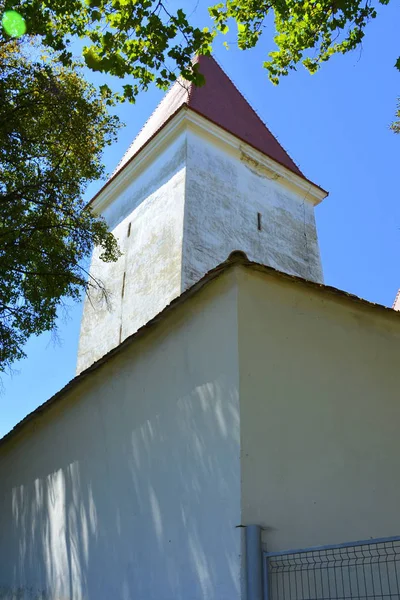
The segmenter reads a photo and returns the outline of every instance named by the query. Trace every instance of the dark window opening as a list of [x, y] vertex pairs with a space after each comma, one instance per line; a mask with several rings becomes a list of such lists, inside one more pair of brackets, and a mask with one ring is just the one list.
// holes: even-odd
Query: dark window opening
[[258, 212], [257, 215], [257, 226], [259, 231], [263, 230], [262, 229], [262, 216], [260, 212]]
[[127, 233], [127, 237], [129, 237], [131, 232], [131, 223], [129, 223]]
[[122, 298], [124, 297], [125, 287], [126, 273], [125, 271], [123, 275], [122, 290], [122, 294], [121, 292]]

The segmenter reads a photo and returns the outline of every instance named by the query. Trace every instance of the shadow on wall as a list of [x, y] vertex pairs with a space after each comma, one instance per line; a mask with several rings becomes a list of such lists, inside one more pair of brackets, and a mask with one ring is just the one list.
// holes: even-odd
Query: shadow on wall
[[238, 526], [240, 517], [239, 424], [237, 390], [227, 376], [215, 373], [213, 379], [187, 386], [177, 366], [171, 374], [166, 397], [160, 397], [151, 369], [136, 383], [131, 360], [126, 362], [113, 378], [108, 364], [95, 377], [95, 384], [85, 391], [85, 399], [74, 404], [3, 458], [0, 470], [2, 492], [0, 543], [0, 599], [5, 600], [67, 600], [120, 598], [124, 600], [232, 599], [240, 596], [240, 543]]

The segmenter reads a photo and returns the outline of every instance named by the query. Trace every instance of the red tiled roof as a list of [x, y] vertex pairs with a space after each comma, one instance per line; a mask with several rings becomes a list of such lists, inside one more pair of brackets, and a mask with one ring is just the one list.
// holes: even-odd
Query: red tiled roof
[[200, 72], [205, 76], [206, 84], [201, 87], [190, 86], [188, 106], [200, 114], [260, 151], [283, 165], [298, 175], [303, 175], [297, 166], [235, 86], [213, 57], [200, 56], [198, 60], [200, 67]]
[[196, 59], [200, 66], [200, 71], [204, 76], [206, 81], [205, 85], [198, 87], [189, 82], [185, 82], [180, 79], [173, 85], [144, 126], [120, 162], [114, 174], [120, 170], [163, 126], [182, 106], [186, 106], [237, 137], [289, 169], [299, 176], [304, 177], [300, 170], [250, 105], [238, 90], [212, 56], [201, 56]]

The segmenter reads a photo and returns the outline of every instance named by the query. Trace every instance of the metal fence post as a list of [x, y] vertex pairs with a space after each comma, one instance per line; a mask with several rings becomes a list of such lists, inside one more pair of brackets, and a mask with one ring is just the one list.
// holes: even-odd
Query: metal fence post
[[261, 527], [258, 525], [248, 525], [246, 528], [246, 559], [247, 581], [247, 600], [263, 600], [263, 578], [262, 559], [261, 536]]

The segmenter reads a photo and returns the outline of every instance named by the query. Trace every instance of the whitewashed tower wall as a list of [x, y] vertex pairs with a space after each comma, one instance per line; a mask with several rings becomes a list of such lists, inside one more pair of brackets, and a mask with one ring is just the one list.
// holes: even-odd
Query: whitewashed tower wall
[[128, 150], [112, 178], [92, 201], [93, 210], [104, 217], [119, 243], [122, 255], [117, 263], [102, 263], [95, 248], [90, 271], [91, 278], [106, 290], [106, 298], [99, 290], [91, 292], [84, 306], [78, 355], [77, 373], [81, 372], [144, 325], [173, 300], [236, 250], [245, 252], [249, 259], [319, 283], [323, 280], [313, 208], [325, 197], [326, 192], [307, 180], [215, 61], [204, 56], [200, 66], [207, 74], [206, 85], [200, 89], [178, 81], [164, 98]]
[[297, 192], [284, 184], [279, 176], [246, 153], [246, 144], [234, 150], [198, 133], [190, 132], [188, 136], [185, 193], [185, 217], [183, 243], [182, 288], [187, 288], [198, 280], [207, 272], [226, 259], [233, 250], [244, 251], [250, 260], [270, 266], [278, 270], [319, 282], [323, 281], [321, 262], [314, 213], [314, 205], [308, 197], [307, 191]]
[[117, 263], [104, 263], [99, 258], [99, 252], [95, 249], [90, 274], [106, 288], [107, 300], [98, 292], [91, 292], [85, 303], [82, 321], [78, 357], [77, 372], [81, 372], [146, 323], [173, 300], [210, 270], [225, 260], [233, 250], [242, 250], [253, 260], [285, 272], [316, 281], [323, 281], [312, 200], [304, 190], [298, 191], [287, 183], [279, 173], [275, 173], [254, 158], [254, 151], [243, 143], [236, 148], [217, 140], [215, 133], [189, 125], [189, 117], [184, 117], [180, 124], [182, 130], [162, 151], [157, 151], [145, 167], [131, 179], [124, 170], [116, 175], [114, 197], [100, 210], [119, 243], [122, 255]]
[[107, 297], [95, 289], [91, 291], [85, 301], [82, 319], [78, 353], [77, 374], [88, 367], [157, 314], [181, 293], [181, 272], [186, 162], [186, 135], [181, 135], [136, 178], [122, 183], [121, 190], [116, 199], [105, 208], [103, 214], [112, 232], [117, 238], [122, 255], [116, 263], [105, 263], [99, 259], [99, 252], [95, 248], [90, 269], [91, 275], [105, 287]]

